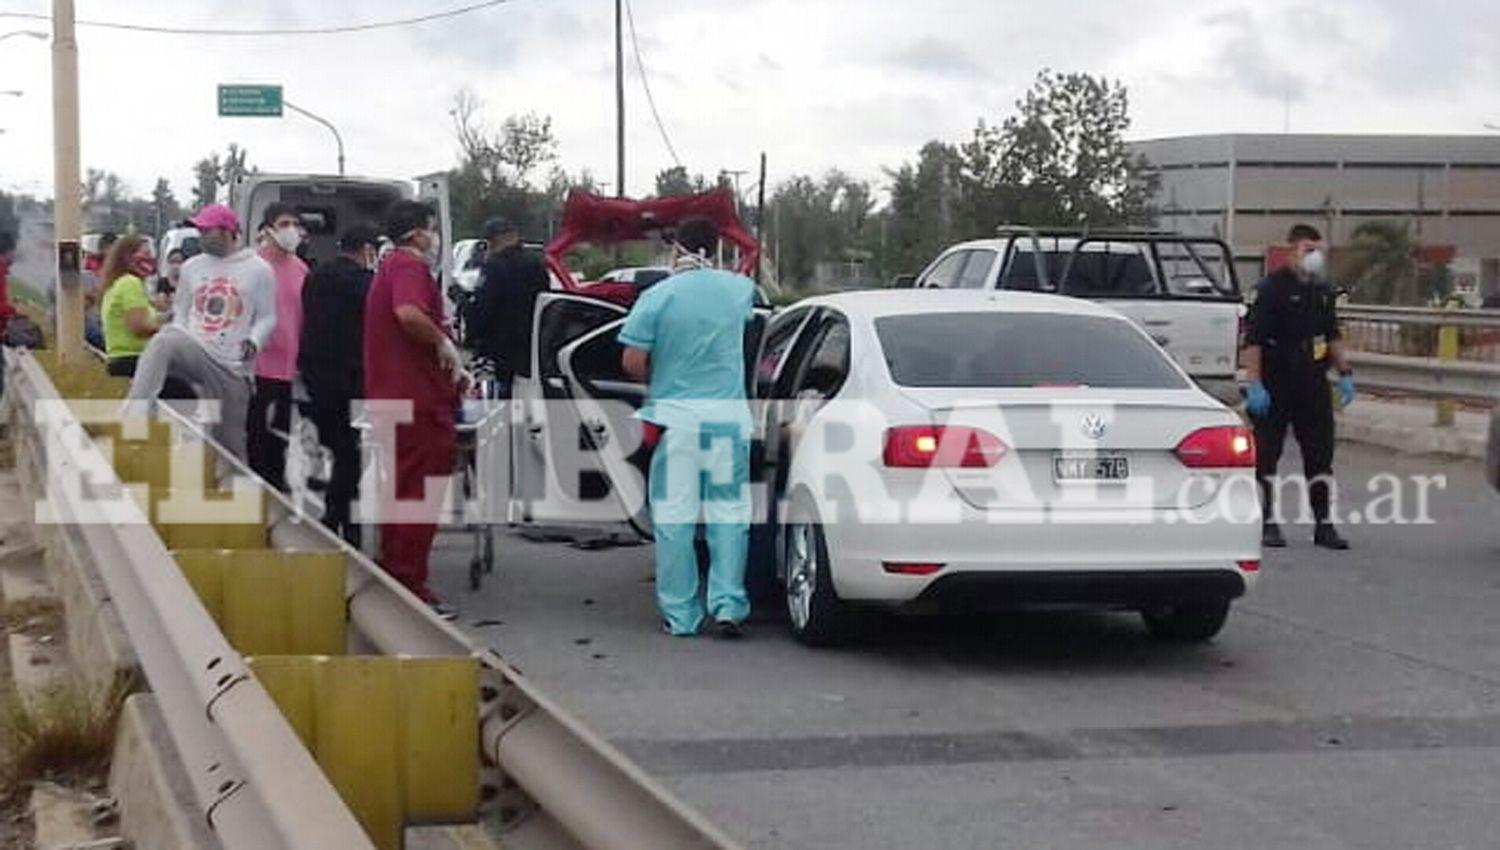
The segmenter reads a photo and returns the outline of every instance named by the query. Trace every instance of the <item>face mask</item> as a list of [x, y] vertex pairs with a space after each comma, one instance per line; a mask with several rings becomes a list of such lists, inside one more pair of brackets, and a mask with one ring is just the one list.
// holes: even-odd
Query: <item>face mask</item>
[[271, 235], [274, 242], [284, 251], [288, 253], [294, 253], [302, 240], [301, 230], [295, 226], [285, 226], [273, 230]]
[[429, 245], [424, 251], [424, 257], [429, 266], [436, 267], [440, 264], [442, 243], [440, 231], [435, 230], [428, 231], [429, 239]]
[[136, 259], [132, 265], [132, 270], [137, 276], [146, 277], [153, 275], [156, 271], [156, 263], [154, 258], [149, 256]]
[[709, 268], [713, 266], [705, 256], [688, 250], [680, 244], [673, 242], [675, 256], [673, 262], [674, 272], [680, 272]]
[[1311, 277], [1315, 277], [1322, 276], [1326, 270], [1326, 256], [1325, 252], [1321, 250], [1315, 250], [1307, 254], [1302, 258], [1301, 267], [1306, 274]]
[[212, 256], [221, 258], [228, 255], [230, 248], [230, 240], [227, 235], [219, 234], [205, 234], [200, 237], [200, 244], [204, 252]]

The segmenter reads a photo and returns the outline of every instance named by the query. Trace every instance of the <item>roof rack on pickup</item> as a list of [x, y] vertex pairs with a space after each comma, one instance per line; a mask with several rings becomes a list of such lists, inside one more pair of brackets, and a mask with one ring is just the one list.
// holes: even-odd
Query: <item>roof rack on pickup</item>
[[1019, 236], [1053, 238], [1066, 237], [1076, 237], [1094, 240], [1155, 238], [1186, 239], [1209, 238], [1188, 236], [1179, 232], [1147, 227], [1126, 227], [1114, 226], [1107, 228], [1094, 229], [1085, 225], [1065, 227], [1061, 226], [1035, 227], [1025, 225], [1003, 224], [996, 228], [995, 235], [1001, 237], [1012, 237]]

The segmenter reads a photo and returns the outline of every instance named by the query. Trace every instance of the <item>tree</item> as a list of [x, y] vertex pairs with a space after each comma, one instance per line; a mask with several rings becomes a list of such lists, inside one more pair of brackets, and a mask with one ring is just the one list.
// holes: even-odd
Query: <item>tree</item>
[[229, 143], [222, 158], [216, 150], [194, 164], [194, 179], [193, 202], [195, 209], [217, 202], [220, 198], [219, 188], [232, 186], [248, 175], [258, 173], [260, 168], [249, 165], [248, 150], [235, 143]]
[[90, 227], [95, 230], [109, 232], [121, 232], [127, 230], [132, 223], [128, 200], [128, 188], [117, 174], [104, 170], [91, 168], [86, 170], [82, 191], [82, 204]]
[[248, 175], [256, 173], [259, 169], [248, 165], [248, 151], [232, 141], [227, 147], [226, 153], [220, 169], [219, 184], [230, 188]]
[[174, 223], [182, 220], [185, 216], [185, 212], [177, 200], [166, 178], [158, 178], [153, 189], [151, 200], [154, 226], [158, 236]]
[[961, 191], [959, 176], [961, 160], [959, 151], [950, 145], [934, 140], [922, 147], [915, 165], [907, 164], [886, 173], [891, 182], [891, 199], [886, 212], [887, 236], [877, 258], [883, 275], [918, 272], [943, 249], [959, 239], [980, 235], [972, 224], [960, 226], [956, 213]]
[[1423, 265], [1420, 260], [1422, 247], [1412, 233], [1410, 224], [1390, 221], [1371, 221], [1358, 225], [1337, 270], [1337, 277], [1349, 287], [1354, 301], [1366, 304], [1412, 306], [1428, 306], [1440, 301], [1451, 290], [1451, 278], [1445, 265]]
[[828, 262], [862, 262], [871, 255], [870, 221], [874, 203], [870, 186], [835, 169], [818, 179], [806, 175], [796, 176], [778, 186], [769, 200], [768, 242], [775, 247], [779, 282], [804, 285], [819, 282], [819, 265]]
[[667, 197], [700, 193], [708, 190], [709, 185], [706, 179], [700, 174], [690, 176], [686, 168], [679, 165], [660, 172], [655, 177], [655, 197]]
[[199, 160], [194, 166], [194, 177], [193, 204], [195, 208], [201, 208], [217, 201], [221, 164], [218, 153], [214, 152], [208, 157]]
[[450, 112], [459, 149], [459, 165], [450, 172], [450, 196], [455, 232], [462, 234], [478, 233], [487, 218], [499, 215], [518, 223], [528, 234], [540, 235], [544, 227], [549, 234], [567, 191], [576, 185], [593, 186], [593, 178], [584, 172], [574, 179], [555, 165], [547, 175], [547, 184], [538, 186], [536, 179], [543, 167], [557, 162], [557, 144], [550, 118], [532, 113], [507, 117], [496, 131], [484, 121], [482, 101], [470, 89], [461, 89], [456, 95]]
[[1146, 224], [1155, 219], [1150, 204], [1158, 181], [1143, 158], [1130, 156], [1123, 136], [1130, 126], [1128, 90], [1120, 83], [1083, 73], [1061, 74], [1044, 69], [1016, 106], [1017, 112], [996, 126], [980, 121], [970, 141], [959, 148], [962, 216], [968, 229], [985, 233], [1004, 222], [1051, 226]]

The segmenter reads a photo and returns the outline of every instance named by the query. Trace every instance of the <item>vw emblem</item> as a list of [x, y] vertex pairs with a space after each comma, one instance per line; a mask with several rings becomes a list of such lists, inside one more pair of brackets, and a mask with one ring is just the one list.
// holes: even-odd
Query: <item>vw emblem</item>
[[1085, 414], [1081, 421], [1081, 430], [1086, 437], [1093, 440], [1098, 440], [1103, 436], [1106, 430], [1106, 424], [1104, 418], [1097, 414]]

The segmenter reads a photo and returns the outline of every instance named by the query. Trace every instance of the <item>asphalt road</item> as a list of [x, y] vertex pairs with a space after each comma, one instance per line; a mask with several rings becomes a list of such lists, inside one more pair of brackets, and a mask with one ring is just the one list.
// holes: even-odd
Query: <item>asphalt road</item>
[[1237, 606], [1223, 634], [1210, 646], [1172, 647], [1151, 642], [1133, 615], [1070, 615], [881, 620], [860, 645], [814, 652], [794, 644], [776, 620], [758, 622], [746, 642], [671, 639], [656, 631], [649, 547], [596, 551], [504, 538], [497, 572], [477, 595], [463, 588], [468, 545], [457, 536], [442, 537], [436, 584], [462, 609], [465, 626], [750, 848], [1299, 848], [1495, 848], [1500, 768], [1500, 500], [1484, 488], [1477, 465], [1341, 446], [1339, 462], [1348, 512], [1370, 507], [1365, 483], [1376, 473], [1447, 475], [1447, 488], [1432, 493], [1433, 526], [1348, 526], [1355, 550], [1333, 554], [1311, 548], [1308, 528], [1289, 528], [1293, 548], [1268, 556], [1257, 592]]

